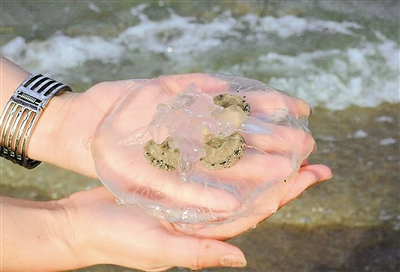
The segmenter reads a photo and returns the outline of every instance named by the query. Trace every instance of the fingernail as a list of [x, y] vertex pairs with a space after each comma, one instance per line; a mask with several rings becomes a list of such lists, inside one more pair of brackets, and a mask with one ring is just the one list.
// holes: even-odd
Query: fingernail
[[331, 175], [321, 179], [321, 183], [323, 181], [326, 181], [333, 178], [335, 176], [333, 174]]
[[247, 263], [247, 262], [244, 256], [240, 255], [235, 255], [231, 254], [233, 255], [227, 255], [221, 258], [220, 261], [220, 265], [226, 267], [245, 267]]

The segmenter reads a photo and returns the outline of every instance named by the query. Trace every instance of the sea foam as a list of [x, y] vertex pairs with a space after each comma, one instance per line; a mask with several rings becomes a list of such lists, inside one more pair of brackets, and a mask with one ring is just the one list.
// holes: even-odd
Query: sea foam
[[[157, 65], [159, 74], [184, 73], [189, 71], [212, 72], [239, 75], [256, 78], [305, 100], [313, 106], [324, 106], [330, 109], [343, 109], [351, 105], [366, 107], [373, 107], [385, 102], [399, 103], [399, 44], [393, 39], [384, 35], [380, 29], [369, 29], [359, 22], [349, 21], [336, 21], [297, 17], [292, 15], [277, 17], [249, 14], [236, 17], [226, 10], [205, 24], [198, 18], [178, 15], [171, 10], [169, 17], [159, 21], [152, 20], [143, 13], [146, 4], [131, 9], [132, 16], [136, 16], [139, 22], [125, 29], [113, 37], [87, 36], [70, 37], [60, 32], [45, 40], [28, 41], [21, 37], [16, 37], [1, 48], [2, 54], [29, 70], [35, 72], [40, 72], [59, 79], [68, 78], [68, 74], [73, 74], [76, 68], [83, 67], [89, 62], [95, 61], [117, 67], [126, 60], [132, 61], [152, 55], [163, 56], [162, 62]], [[89, 70], [81, 76], [84, 83], [96, 71]], [[108, 80], [121, 79], [120, 75], [110, 73]], [[137, 72], [133, 71], [129, 76], [134, 77]]]

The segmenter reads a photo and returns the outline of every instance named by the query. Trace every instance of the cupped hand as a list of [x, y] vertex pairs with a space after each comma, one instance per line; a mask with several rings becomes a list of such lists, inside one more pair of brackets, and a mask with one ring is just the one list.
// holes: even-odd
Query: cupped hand
[[[310, 154], [314, 147], [313, 139], [306, 129], [303, 122], [308, 116], [310, 109], [306, 103], [253, 80], [240, 78], [200, 74], [166, 76], [155, 79], [132, 84], [129, 88], [124, 84], [126, 90], [108, 110], [98, 127], [91, 146], [97, 171], [104, 184], [124, 203], [138, 203], [145, 206], [163, 202], [168, 204], [162, 208], [168, 211], [170, 217], [179, 217], [174, 211], [184, 206], [192, 206], [190, 214], [195, 210], [194, 220], [203, 220], [198, 216], [205, 210], [226, 212], [224, 215], [220, 213], [217, 220], [238, 209], [245, 209], [242, 204], [247, 204], [247, 196], [270, 181], [277, 184], [276, 181], [289, 180], [293, 174], [297, 172], [300, 162]], [[188, 120], [165, 119], [165, 122], [174, 122], [168, 129], [157, 123], [157, 131], [149, 129], [149, 124], [154, 122], [154, 116], [158, 113], [160, 104], [170, 104], [180, 93], [193, 89], [206, 93], [211, 96], [227, 93], [232, 93], [242, 96], [250, 104], [251, 113], [246, 127], [239, 128], [247, 144], [248, 148], [243, 157], [235, 166], [216, 171], [205, 169], [194, 165], [193, 169], [202, 182], [183, 182], [177, 171], [163, 171], [155, 168], [144, 156], [142, 139], [146, 133], [163, 141], [171, 131], [181, 129], [179, 133], [188, 134], [188, 137], [195, 137], [195, 130], [209, 120], [199, 122], [193, 125], [195, 118]], [[283, 186], [268, 185], [277, 205], [292, 183], [289, 182]], [[230, 190], [220, 190], [228, 186], [241, 195], [236, 195]], [[209, 185], [205, 190], [204, 179]], [[199, 103], [198, 107], [206, 107]], [[182, 117], [176, 113], [177, 118]], [[126, 144], [130, 141], [135, 143]]]
[[115, 202], [115, 197], [104, 187], [78, 192], [65, 199], [59, 200], [60, 204], [66, 212], [68, 222], [67, 226], [74, 235], [72, 247], [75, 251], [76, 257], [86, 266], [98, 264], [113, 264], [148, 271], [163, 271], [175, 266], [185, 267], [193, 269], [199, 269], [207, 267], [223, 266], [240, 267], [246, 265], [246, 260], [241, 250], [234, 246], [217, 240], [205, 238], [199, 238], [183, 235], [174, 229], [173, 224], [166, 221], [151, 217], [138, 208], [119, 205]]
[[[213, 239], [225, 240], [238, 235], [255, 226], [270, 216], [279, 208], [298, 196], [305, 190], [317, 183], [331, 177], [330, 169], [323, 165], [310, 165], [303, 163], [300, 169], [293, 169], [293, 164], [288, 155], [295, 153], [303, 160], [315, 149], [314, 141], [309, 133], [295, 127], [277, 125], [270, 128], [277, 137], [269, 135], [244, 134], [246, 142], [257, 147], [265, 153], [260, 155], [248, 154], [233, 168], [220, 171], [221, 176], [241, 176], [255, 189], [261, 180], [276, 178], [281, 179], [276, 190], [269, 191], [257, 198], [255, 211], [243, 217], [237, 217], [228, 223], [214, 224], [200, 229], [186, 225], [176, 225], [164, 220], [146, 215], [143, 211], [131, 206], [117, 205], [114, 197], [104, 187], [74, 194], [67, 200], [69, 215], [73, 220], [80, 241], [93, 250], [90, 256], [82, 254], [94, 263], [112, 263], [147, 270], [162, 270], [174, 266], [197, 268], [227, 264], [244, 265], [242, 252], [234, 246]], [[167, 76], [152, 80], [135, 80], [99, 83], [82, 94], [70, 94], [62, 109], [68, 113], [57, 129], [57, 135], [63, 152], [55, 152], [55, 158], [49, 162], [92, 177], [98, 178], [90, 144], [95, 136], [95, 131], [106, 115], [113, 111], [125, 94], [134, 88], [141, 89], [141, 96], [133, 96], [137, 112], [126, 124], [133, 131], [141, 127], [149, 121], [154, 111], [147, 110], [160, 103], [156, 96], [161, 92], [173, 96], [181, 92], [194, 83], [212, 96], [225, 91], [228, 84], [223, 80], [203, 74]], [[179, 201], [188, 202], [197, 206], [214, 207], [216, 211], [225, 209], [235, 209], [244, 204], [235, 197], [220, 190], [210, 190], [204, 195], [195, 194], [192, 187], [188, 188], [184, 185], [175, 186], [174, 179], [153, 168], [149, 172], [140, 166], [136, 166], [134, 178], [117, 168], [115, 172], [121, 180], [131, 179], [131, 191], [141, 184], [140, 178], [149, 180], [148, 186], [154, 194], [148, 194], [150, 198], [162, 200], [169, 195], [180, 197]], [[308, 117], [310, 110], [305, 102], [274, 91], [262, 93], [248, 93], [247, 98], [256, 114], [275, 109], [288, 111], [294, 118], [303, 119]], [[192, 237], [181, 234], [191, 232]], [[115, 160], [111, 164], [118, 165], [119, 161]]]
[[[201, 229], [189, 236], [173, 223], [150, 216], [137, 207], [117, 204], [113, 195], [104, 187], [93, 189], [76, 193], [67, 198], [58, 201], [65, 211], [68, 219], [68, 224], [63, 224], [71, 229], [66, 233], [74, 233], [71, 246], [77, 259], [85, 266], [100, 264], [113, 264], [148, 271], [163, 271], [175, 266], [186, 267], [192, 269], [221, 266], [241, 267], [246, 265], [246, 260], [243, 253], [239, 248], [222, 241], [238, 235], [255, 226], [270, 216], [273, 213], [266, 213], [250, 217], [238, 219], [232, 222]], [[296, 178], [296, 184], [280, 203], [281, 207], [296, 197], [309, 187], [330, 177], [331, 173], [329, 169], [322, 165], [304, 165]]]
[[[102, 158], [97, 163], [97, 170], [104, 174], [101, 179], [117, 196], [129, 192], [143, 195], [151, 201], [167, 203], [173, 201], [179, 205], [192, 206], [199, 210], [209, 210], [222, 215], [217, 220], [221, 220], [225, 215], [246, 207], [246, 200], [217, 187], [205, 187], [201, 184], [185, 183], [180, 181], [175, 172], [167, 172], [156, 169], [143, 159], [143, 148], [139, 145], [132, 150], [133, 145], [129, 146], [120, 145], [121, 139], [114, 139], [115, 131], [122, 130], [123, 139], [127, 139], [134, 131], [138, 131], [150, 122], [158, 105], [195, 85], [198, 89], [213, 96], [226, 92], [229, 86], [236, 83], [228, 82], [224, 78], [203, 74], [165, 76], [150, 80], [132, 80], [100, 83], [81, 94], [71, 94], [69, 101], [64, 108], [68, 113], [57, 132], [63, 150], [55, 154], [58, 158], [56, 165], [94, 177], [99, 178], [92, 155]], [[276, 211], [286, 197], [299, 194], [297, 181], [302, 179], [302, 172], [311, 172], [296, 168], [315, 148], [313, 137], [302, 127], [280, 125], [278, 120], [268, 126], [270, 133], [262, 134], [242, 133], [249, 148], [241, 159], [234, 167], [216, 171], [202, 169], [202, 173], [211, 177], [216, 176], [222, 180], [233, 180], [236, 191], [243, 192], [248, 195], [267, 181], [272, 181], [267, 191], [256, 198], [256, 209], [246, 217], [270, 214]], [[300, 120], [299, 124], [306, 120], [311, 110], [305, 102], [262, 85], [250, 90], [245, 90], [244, 94], [252, 109], [251, 115], [258, 116], [275, 111], [296, 120]], [[115, 127], [111, 124], [103, 125], [110, 120], [106, 118], [119, 110], [120, 103], [128, 103], [129, 114], [124, 114]], [[97, 141], [95, 131], [99, 132], [99, 123], [106, 131], [107, 141]], [[308, 166], [308, 169], [319, 171], [319, 166]], [[308, 184], [319, 179], [314, 177]], [[253, 152], [254, 148], [262, 152]], [[327, 178], [328, 173], [321, 178]]]
[[[277, 206], [270, 201], [267, 196], [258, 203], [258, 212], [254, 212], [251, 216], [245, 217], [240, 217], [235, 219], [230, 222], [217, 225], [213, 225], [206, 228], [194, 229], [192, 235], [199, 237], [205, 237], [223, 240], [229, 239], [241, 234], [250, 229], [254, 228], [272, 215], [279, 209], [298, 197], [309, 188], [332, 177], [332, 172], [326, 165], [310, 165], [306, 162], [299, 170], [297, 175], [292, 178], [293, 185], [289, 191], [280, 200]], [[187, 232], [190, 226], [186, 225], [176, 226], [176, 229]]]

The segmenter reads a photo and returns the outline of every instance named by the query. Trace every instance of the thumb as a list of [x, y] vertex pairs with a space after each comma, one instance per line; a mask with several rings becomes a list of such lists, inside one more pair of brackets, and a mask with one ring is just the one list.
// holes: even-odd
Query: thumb
[[332, 177], [332, 172], [327, 166], [323, 165], [307, 165], [300, 168], [299, 173], [295, 180], [294, 185], [288, 193], [282, 200], [280, 204], [280, 208], [285, 205], [292, 200], [296, 198], [300, 195], [307, 189], [315, 184], [323, 181], [328, 179]]

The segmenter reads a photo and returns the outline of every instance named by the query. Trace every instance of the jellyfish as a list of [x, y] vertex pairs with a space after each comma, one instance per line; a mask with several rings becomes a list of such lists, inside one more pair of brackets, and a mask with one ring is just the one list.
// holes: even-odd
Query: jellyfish
[[91, 145], [96, 170], [101, 181], [115, 197], [118, 204], [136, 206], [152, 216], [158, 217], [179, 225], [202, 227], [230, 222], [235, 219], [275, 211], [281, 199], [291, 188], [302, 163], [312, 152], [315, 144], [308, 126], [309, 107], [304, 101], [290, 96], [259, 81], [242, 77], [211, 74], [165, 76], [137, 84], [123, 93], [104, 117], [98, 126]]

